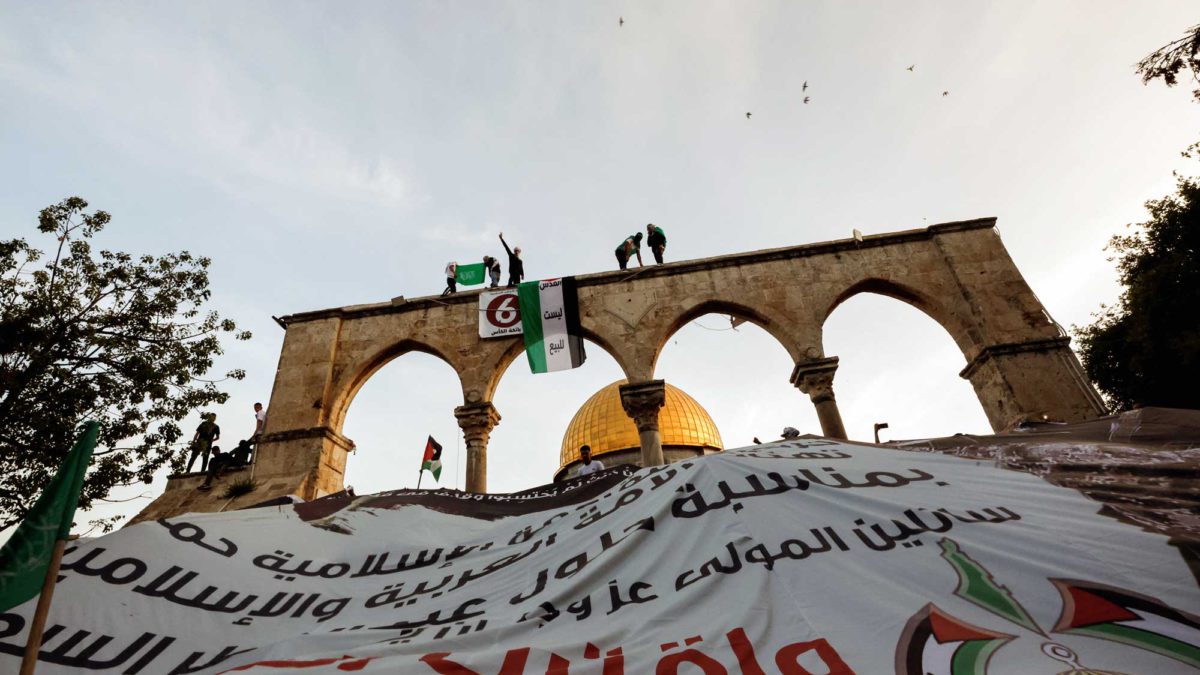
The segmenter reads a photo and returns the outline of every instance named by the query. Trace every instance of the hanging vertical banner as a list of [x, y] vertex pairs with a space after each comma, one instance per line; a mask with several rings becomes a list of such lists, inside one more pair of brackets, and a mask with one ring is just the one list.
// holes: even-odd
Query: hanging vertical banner
[[518, 286], [518, 297], [527, 357], [533, 374], [570, 369], [580, 366], [586, 358], [579, 323], [577, 293], [573, 276], [560, 279], [543, 280], [523, 283]]

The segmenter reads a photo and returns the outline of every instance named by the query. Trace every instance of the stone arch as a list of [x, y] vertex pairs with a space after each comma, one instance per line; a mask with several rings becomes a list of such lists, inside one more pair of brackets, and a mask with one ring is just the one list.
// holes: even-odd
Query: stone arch
[[[864, 291], [894, 297], [919, 309], [948, 331], [968, 361], [960, 376], [971, 382], [994, 430], [1008, 429], [1026, 419], [1086, 420], [1103, 413], [1104, 407], [1069, 346], [1069, 337], [1054, 323], [1006, 251], [991, 217], [915, 229], [649, 266], [632, 272], [615, 270], [577, 276], [580, 316], [588, 340], [612, 356], [631, 384], [621, 387], [622, 403], [640, 430], [646, 464], [662, 463], [661, 453], [655, 456], [657, 411], [664, 383], [653, 380], [654, 367], [668, 338], [689, 320], [714, 312], [743, 317], [776, 338], [796, 361], [789, 381], [812, 399], [826, 435], [844, 437], [831, 388], [838, 358], [824, 354], [821, 331], [828, 315], [845, 300]], [[348, 406], [363, 383], [384, 364], [409, 351], [424, 351], [449, 364], [459, 378], [464, 404], [454, 410], [468, 447], [468, 490], [485, 491], [487, 435], [500, 418], [490, 399], [506, 369], [521, 351], [520, 338], [480, 339], [475, 329], [479, 322], [478, 291], [467, 291], [444, 297], [405, 298], [287, 315], [278, 320], [286, 332], [274, 380], [266, 428], [256, 454], [256, 475], [264, 484], [250, 499], [259, 500], [291, 494], [310, 500], [341, 489], [345, 456], [355, 445], [340, 432]], [[225, 509], [230, 505], [214, 497], [191, 510]]]
[[390, 362], [408, 353], [419, 352], [431, 355], [447, 364], [455, 373], [458, 378], [460, 388], [464, 388], [461, 371], [450, 358], [433, 346], [425, 342], [409, 339], [404, 339], [384, 347], [360, 363], [348, 369], [347, 373], [334, 384], [334, 389], [328, 394], [329, 406], [327, 423], [330, 428], [340, 433], [350, 406], [354, 398], [368, 380], [377, 372]]
[[[721, 299], [710, 299], [698, 303], [681, 311], [665, 325], [665, 330], [660, 331], [655, 339], [653, 357], [650, 368], [652, 374], [663, 350], [673, 336], [687, 324], [701, 317], [711, 314], [729, 315], [742, 319], [759, 327], [772, 336], [795, 362], [801, 358], [801, 342], [778, 321], [772, 321], [765, 313], [743, 304]], [[792, 325], [797, 322], [789, 321]]]
[[844, 302], [857, 295], [865, 293], [886, 296], [903, 302], [917, 309], [943, 328], [957, 344], [966, 361], [970, 361], [979, 350], [978, 330], [969, 323], [963, 321], [960, 315], [950, 310], [944, 303], [913, 285], [879, 277], [868, 277], [856, 281], [834, 296], [826, 305], [820, 316], [820, 325], [822, 329], [821, 346], [823, 351], [823, 328], [830, 315]]

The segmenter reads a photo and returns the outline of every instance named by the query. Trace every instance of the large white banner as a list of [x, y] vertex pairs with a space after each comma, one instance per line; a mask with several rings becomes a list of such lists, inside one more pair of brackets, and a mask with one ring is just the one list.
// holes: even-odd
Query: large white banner
[[[1100, 505], [1069, 489], [974, 460], [816, 439], [757, 446], [648, 470], [611, 470], [536, 492], [485, 496], [445, 491], [402, 491], [143, 523], [70, 548], [54, 600], [37, 673], [407, 673], [453, 675], [657, 675], [874, 674], [1194, 673], [1200, 661], [1200, 591], [1184, 559], [1165, 537], [1099, 514]], [[33, 601], [0, 618], [0, 671], [15, 673]]]

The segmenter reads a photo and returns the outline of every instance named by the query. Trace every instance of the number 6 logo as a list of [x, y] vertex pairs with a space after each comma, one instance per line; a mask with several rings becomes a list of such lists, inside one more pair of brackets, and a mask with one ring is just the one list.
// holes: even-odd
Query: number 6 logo
[[493, 298], [486, 309], [488, 321], [493, 325], [499, 328], [509, 328], [517, 324], [520, 320], [516, 294], [504, 294]]

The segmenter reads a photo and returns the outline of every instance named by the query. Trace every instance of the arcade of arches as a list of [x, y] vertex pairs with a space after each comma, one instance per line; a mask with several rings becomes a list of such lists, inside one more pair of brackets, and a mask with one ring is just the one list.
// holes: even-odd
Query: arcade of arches
[[[1010, 258], [995, 228], [995, 219], [980, 219], [867, 237], [751, 252], [577, 277], [581, 323], [586, 337], [613, 356], [629, 383], [619, 387], [623, 408], [638, 428], [643, 466], [664, 462], [657, 417], [664, 400], [664, 381], [654, 379], [657, 356], [672, 334], [694, 318], [715, 311], [755, 322], [781, 343], [795, 363], [790, 373], [780, 373], [811, 399], [825, 436], [845, 438], [833, 387], [838, 358], [823, 351], [822, 327], [829, 314], [844, 300], [863, 292], [884, 294], [914, 305], [944, 327], [964, 354], [967, 365], [959, 375], [971, 382], [992, 427], [999, 432], [1031, 417], [1077, 422], [1104, 414], [1103, 405], [1069, 347], [1069, 339], [1047, 313]], [[486, 492], [488, 438], [502, 416], [491, 401], [503, 373], [524, 350], [520, 336], [486, 340], [478, 338], [478, 292], [464, 292], [445, 298], [423, 298], [308, 312], [285, 317], [286, 335], [270, 401], [268, 422], [254, 469], [261, 487], [249, 496], [247, 504], [287, 495], [311, 499], [341, 490], [347, 453], [354, 444], [340, 433], [347, 409], [359, 387], [378, 369], [397, 356], [415, 349], [443, 359], [458, 373], [464, 403], [454, 410], [467, 445], [467, 490]], [[209, 511], [240, 506], [198, 492], [185, 500], [159, 498], [137, 520], [190, 510]], [[187, 477], [173, 478], [184, 489]]]

